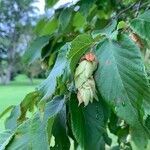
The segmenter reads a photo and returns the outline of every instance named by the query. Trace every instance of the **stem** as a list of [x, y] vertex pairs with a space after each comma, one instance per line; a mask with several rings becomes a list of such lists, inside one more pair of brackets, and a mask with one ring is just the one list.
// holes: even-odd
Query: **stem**
[[[149, 2], [142, 3], [142, 0], [140, 0], [139, 2], [134, 3], [128, 7], [118, 13], [117, 15], [112, 18], [112, 21], [113, 19], [118, 19], [122, 14], [129, 10], [129, 9], [134, 8], [136, 6], [136, 8], [131, 11], [136, 11], [136, 13], [135, 13], [135, 17], [137, 17], [138, 14], [139, 14], [139, 11], [142, 7], [145, 7], [146, 5], [149, 5]], [[136, 5], [137, 5], [137, 6]]]
[[138, 16], [141, 5], [141, 0], [140, 0], [138, 4], [137, 5], [136, 14], [135, 12], [135, 17], [137, 17]]
[[138, 3], [135, 3], [131, 5], [118, 13], [118, 15], [113, 18], [117, 19], [118, 18], [124, 13], [136, 5]]

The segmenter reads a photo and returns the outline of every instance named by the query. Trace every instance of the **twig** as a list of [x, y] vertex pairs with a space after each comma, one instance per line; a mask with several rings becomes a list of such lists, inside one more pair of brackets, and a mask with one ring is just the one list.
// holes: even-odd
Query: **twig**
[[149, 5], [150, 3], [149, 1], [144, 3], [139, 7], [141, 8], [145, 6], [145, 5]]
[[[140, 0], [139, 2], [134, 3], [128, 7], [118, 13], [116, 16], [114, 16], [112, 19], [118, 19], [122, 14], [129, 10], [129, 9], [134, 8], [136, 6], [136, 13], [135, 14], [137, 15], [135, 17], [137, 17], [138, 14], [140, 9], [145, 6], [144, 6], [149, 4], [149, 2], [146, 2], [142, 4], [142, 0]], [[135, 8], [134, 11], [135, 11]], [[137, 6], [136, 5], [137, 5]]]
[[114, 17], [115, 19], [119, 18], [122, 14], [130, 9], [136, 5], [138, 3], [135, 3], [131, 5], [118, 13], [119, 14]]
[[135, 12], [135, 17], [137, 17], [138, 16], [141, 5], [141, 0], [140, 0], [138, 4], [137, 5], [136, 14]]

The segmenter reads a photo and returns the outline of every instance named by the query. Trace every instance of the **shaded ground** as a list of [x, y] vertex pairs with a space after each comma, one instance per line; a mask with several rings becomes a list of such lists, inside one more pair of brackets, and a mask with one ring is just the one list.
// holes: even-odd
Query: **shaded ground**
[[[14, 105], [19, 104], [20, 101], [24, 98], [26, 94], [32, 91], [36, 88], [39, 83], [41, 83], [42, 80], [38, 79], [34, 79], [33, 82], [33, 84], [31, 84], [29, 79], [25, 76], [24, 75], [20, 75], [18, 76], [17, 76], [15, 80], [10, 83], [9, 85], [5, 85], [5, 86], [0, 85], [0, 113], [6, 108], [11, 105]], [[4, 121], [8, 115], [6, 116], [1, 119], [0, 120], [0, 132], [3, 128], [4, 130]]]

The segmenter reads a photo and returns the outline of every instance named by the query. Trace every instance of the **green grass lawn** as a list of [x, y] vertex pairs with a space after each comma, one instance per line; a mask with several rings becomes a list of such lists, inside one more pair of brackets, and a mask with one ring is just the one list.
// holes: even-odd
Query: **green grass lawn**
[[[4, 110], [9, 106], [12, 105], [16, 105], [20, 103], [20, 101], [22, 101], [26, 94], [32, 91], [34, 91], [38, 84], [42, 82], [43, 81], [39, 79], [35, 79], [34, 78], [33, 83], [32, 85], [30, 81], [25, 75], [19, 75], [14, 79], [16, 80], [12, 81], [9, 85], [0, 85], [0, 113]], [[3, 128], [4, 130], [4, 121], [8, 115], [7, 113], [7, 116], [6, 116], [1, 119], [0, 120], [0, 132]]]

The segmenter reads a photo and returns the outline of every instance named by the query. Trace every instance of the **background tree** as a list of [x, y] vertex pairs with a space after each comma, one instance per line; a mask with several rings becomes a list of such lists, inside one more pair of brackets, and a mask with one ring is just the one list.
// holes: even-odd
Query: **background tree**
[[[6, 109], [0, 116], [3, 116], [8, 110], [12, 109], [11, 114], [6, 121], [5, 125], [7, 130], [0, 135], [1, 149], [32, 149], [38, 150], [42, 149], [47, 150], [70, 150], [70, 138], [74, 141], [74, 149], [89, 150], [118, 149], [149, 150], [150, 130], [150, 110], [150, 87], [148, 77], [143, 60], [149, 48], [150, 36], [150, 18], [149, 1], [145, 0], [141, 1], [135, 0], [125, 1], [127, 0], [110, 0], [106, 1], [100, 0], [82, 0], [65, 4], [60, 7], [56, 7], [58, 0], [46, 0], [46, 9], [50, 8], [54, 11], [54, 15], [49, 18], [48, 15], [42, 18], [36, 26], [35, 31], [38, 37], [31, 44], [24, 56], [24, 61], [31, 63], [40, 57], [42, 66], [46, 69], [47, 77], [36, 90], [28, 94], [23, 100], [20, 105]], [[118, 139], [114, 145], [112, 133]], [[52, 137], [55, 137], [55, 144], [52, 145]], [[32, 111], [34, 115], [27, 115]]]
[[[13, 78], [15, 73], [17, 72], [20, 67], [18, 69], [18, 65], [15, 65], [19, 62], [21, 62], [20, 59], [20, 55], [22, 55], [25, 48], [25, 43], [27, 43], [31, 37], [30, 38], [32, 31], [32, 26], [36, 24], [37, 16], [36, 14], [38, 10], [33, 4], [35, 2], [31, 0], [22, 0], [24, 1], [17, 0], [13, 0], [11, 1], [7, 0], [3, 0], [1, 1], [0, 10], [0, 21], [1, 19], [0, 28], [0, 47], [1, 51], [0, 56], [1, 56], [0, 63], [1, 69], [0, 74], [1, 82], [5, 83], [5, 84], [9, 82], [11, 78]], [[22, 43], [21, 47], [18, 46], [18, 42]]]

